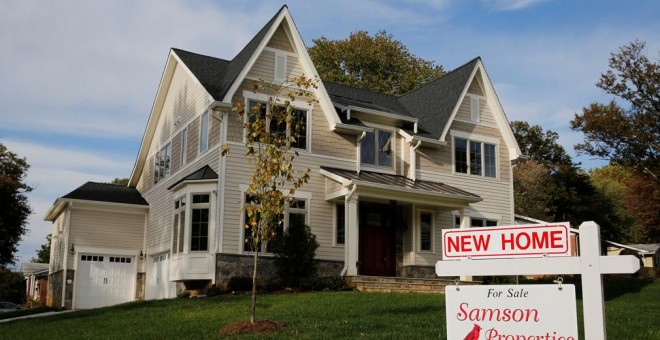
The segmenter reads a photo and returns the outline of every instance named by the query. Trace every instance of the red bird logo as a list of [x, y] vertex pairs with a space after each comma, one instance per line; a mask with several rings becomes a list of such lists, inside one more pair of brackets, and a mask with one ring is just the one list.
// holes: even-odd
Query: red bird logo
[[480, 330], [482, 329], [478, 324], [474, 324], [474, 326], [472, 330], [468, 333], [464, 339], [465, 340], [478, 340], [480, 334]]

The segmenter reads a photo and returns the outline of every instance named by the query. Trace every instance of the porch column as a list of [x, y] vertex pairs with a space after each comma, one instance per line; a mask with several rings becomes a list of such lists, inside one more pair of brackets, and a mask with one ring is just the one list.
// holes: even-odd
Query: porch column
[[[465, 214], [465, 209], [459, 209], [460, 221], [460, 229], [465, 229], [470, 228], [469, 220]], [[460, 280], [463, 281], [472, 281], [472, 276], [460, 276]], [[467, 260], [470, 261], [472, 260]]]
[[358, 231], [358, 199], [357, 195], [353, 194], [351, 195], [347, 195], [345, 201], [345, 224], [346, 228], [345, 243], [345, 265], [347, 269], [346, 276], [354, 276], [358, 275], [357, 265], [358, 257], [359, 234]]

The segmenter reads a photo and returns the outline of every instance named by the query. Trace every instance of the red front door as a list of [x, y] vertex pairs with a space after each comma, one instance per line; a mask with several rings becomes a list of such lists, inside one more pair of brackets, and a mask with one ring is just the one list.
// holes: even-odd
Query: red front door
[[365, 204], [361, 204], [360, 214], [359, 237], [359, 260], [360, 262], [359, 275], [386, 276], [396, 276], [396, 255], [395, 251], [396, 233], [392, 223], [388, 223], [389, 212], [387, 205]]

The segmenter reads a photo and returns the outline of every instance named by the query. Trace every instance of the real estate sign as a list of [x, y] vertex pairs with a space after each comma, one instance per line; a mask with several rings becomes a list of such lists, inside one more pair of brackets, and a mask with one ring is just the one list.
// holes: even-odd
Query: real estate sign
[[446, 286], [445, 291], [446, 295], [447, 339], [465, 339], [474, 340], [480, 339], [493, 340], [519, 339], [530, 340], [578, 340], [575, 289], [574, 285], [565, 285], [507, 285], [485, 286]]
[[524, 257], [561, 256], [571, 256], [570, 227], [569, 223], [555, 223], [544, 225], [528, 225], [497, 227], [490, 227], [463, 229], [446, 229], [442, 230], [443, 246], [443, 260], [475, 258], [501, 258]]

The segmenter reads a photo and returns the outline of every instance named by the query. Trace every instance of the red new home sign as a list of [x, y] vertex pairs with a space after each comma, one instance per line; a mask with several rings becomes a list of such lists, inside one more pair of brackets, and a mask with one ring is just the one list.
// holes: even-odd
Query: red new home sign
[[528, 225], [497, 227], [490, 227], [463, 229], [444, 229], [442, 233], [443, 241], [443, 260], [474, 258], [498, 258], [521, 257], [558, 256], [571, 256], [569, 225], [565, 223], [542, 225]]

